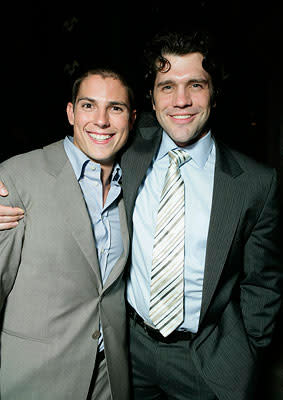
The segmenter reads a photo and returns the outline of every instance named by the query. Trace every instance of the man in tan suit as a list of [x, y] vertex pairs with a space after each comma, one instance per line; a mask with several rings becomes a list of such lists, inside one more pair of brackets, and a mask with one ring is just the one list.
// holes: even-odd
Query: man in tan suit
[[74, 83], [72, 103], [67, 104], [68, 119], [74, 130], [74, 136], [34, 151], [11, 158], [0, 166], [0, 178], [9, 190], [10, 195], [2, 200], [3, 204], [23, 208], [25, 215], [14, 229], [3, 231], [0, 235], [0, 285], [1, 343], [0, 396], [2, 400], [67, 400], [102, 399], [125, 400], [129, 398], [124, 293], [124, 268], [128, 255], [129, 242], [120, 184], [121, 172], [119, 165], [115, 161], [115, 156], [125, 143], [135, 118], [131, 89], [120, 75], [110, 70], [92, 70]]

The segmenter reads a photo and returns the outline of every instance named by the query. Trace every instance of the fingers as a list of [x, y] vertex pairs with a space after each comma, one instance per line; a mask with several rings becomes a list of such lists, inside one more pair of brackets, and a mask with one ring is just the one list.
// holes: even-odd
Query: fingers
[[20, 208], [16, 207], [12, 207], [0, 205], [0, 222], [7, 222], [2, 220], [3, 217], [22, 217], [24, 213], [24, 212], [25, 211]]
[[18, 221], [24, 217], [24, 212], [25, 211], [20, 208], [16, 207], [12, 207], [0, 205], [0, 231], [10, 229], [15, 227], [18, 225]]
[[[12, 207], [0, 205], [0, 231], [14, 228], [18, 225], [18, 221], [24, 217], [24, 210], [18, 207]], [[7, 196], [8, 192], [2, 181], [0, 181], [0, 196]]]
[[4, 208], [8, 209], [7, 211], [15, 214], [15, 212], [20, 212], [20, 215], [19, 213], [15, 215], [11, 216], [9, 214], [7, 215], [0, 215], [0, 231], [4, 231], [7, 229], [11, 229], [16, 227], [21, 219], [25, 217], [24, 216], [21, 212], [22, 212], [21, 208], [16, 208], [0, 206], [1, 210], [0, 209], [0, 214]]
[[0, 216], [0, 226], [1, 224], [1, 223], [5, 223], [16, 222], [23, 218], [25, 216], [23, 215], [19, 215], [15, 216]]
[[8, 192], [5, 186], [1, 180], [0, 183], [0, 196], [7, 196], [8, 194]]
[[18, 225], [18, 224], [17, 220], [16, 222], [2, 223], [0, 223], [0, 231], [4, 230], [8, 230], [14, 228]]

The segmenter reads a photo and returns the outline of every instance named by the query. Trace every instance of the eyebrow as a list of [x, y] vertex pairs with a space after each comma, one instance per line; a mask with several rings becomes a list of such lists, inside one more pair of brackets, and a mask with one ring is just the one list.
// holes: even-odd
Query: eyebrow
[[[201, 83], [208, 84], [208, 79], [202, 78], [192, 78], [187, 81], [187, 83], [191, 84], [194, 83]], [[164, 80], [158, 83], [157, 86], [158, 87], [165, 86], [163, 85], [175, 84], [175, 81], [168, 79], [170, 80]]]
[[[129, 107], [127, 103], [120, 101], [110, 101], [109, 100], [108, 105], [113, 106], [118, 105], [126, 107], [128, 110], [129, 108]], [[88, 97], [82, 97], [77, 99], [77, 103], [79, 103], [81, 101], [88, 101], [92, 103], [95, 103], [96, 101], [95, 99]]]

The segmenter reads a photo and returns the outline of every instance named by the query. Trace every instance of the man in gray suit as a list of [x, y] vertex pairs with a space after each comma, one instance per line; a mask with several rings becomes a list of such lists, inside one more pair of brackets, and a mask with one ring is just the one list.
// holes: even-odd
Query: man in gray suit
[[[148, 51], [148, 74], [153, 107], [156, 115], [144, 114], [139, 120], [122, 156], [123, 192], [132, 242], [132, 252], [128, 290], [130, 325], [130, 349], [133, 384], [133, 399], [210, 400], [254, 400], [258, 381], [257, 371], [264, 351], [271, 342], [276, 316], [280, 307], [282, 268], [279, 258], [278, 233], [278, 196], [275, 171], [260, 164], [228, 148], [213, 137], [210, 128], [210, 117], [217, 101], [219, 70], [207, 46], [206, 38], [196, 34], [192, 36], [169, 34], [155, 39]], [[184, 182], [185, 212], [178, 220], [185, 218], [184, 249], [174, 253], [173, 261], [167, 252], [172, 243], [182, 247], [175, 237], [161, 247], [166, 258], [160, 271], [159, 285], [162, 290], [151, 300], [152, 280], [158, 273], [152, 274], [153, 256], [156, 247], [154, 240], [159, 211], [159, 204], [170, 158], [176, 152], [180, 171], [177, 184]], [[169, 333], [163, 333], [166, 321], [174, 321], [176, 316], [161, 316], [156, 323], [152, 311], [158, 299], [164, 300], [168, 294], [182, 299], [183, 304], [171, 307], [172, 311], [182, 309], [182, 321]], [[182, 285], [176, 283], [174, 273], [177, 268], [174, 258], [183, 261]], [[171, 234], [179, 222], [173, 223], [163, 214], [164, 222], [171, 228], [164, 231], [164, 237]], [[182, 286], [182, 295], [171, 295], [172, 289]], [[2, 223], [14, 224], [10, 219], [19, 217], [2, 217]], [[170, 280], [168, 284], [162, 284], [167, 269]], [[170, 204], [169, 195], [163, 203]], [[164, 301], [162, 307], [171, 311]], [[190, 156], [180, 155], [182, 150]]]
[[[278, 195], [275, 171], [227, 147], [212, 135], [210, 118], [217, 101], [221, 79], [220, 68], [205, 35], [198, 34], [188, 35], [170, 33], [157, 36], [150, 44], [146, 54], [148, 83], [155, 115], [143, 115], [137, 124], [135, 134], [130, 137], [122, 157], [123, 193], [132, 239], [132, 255], [127, 292], [130, 318], [130, 352], [135, 400], [159, 399], [182, 400], [253, 400], [259, 384], [258, 370], [265, 350], [271, 342], [282, 293], [282, 264], [279, 256], [278, 209]], [[172, 166], [178, 162], [177, 170]]]
[[0, 178], [9, 189], [10, 195], [1, 201], [5, 205], [20, 207], [26, 213], [15, 229], [3, 231], [0, 237], [0, 279], [1, 345], [0, 396], [2, 400], [60, 400], [103, 399], [124, 400], [129, 398], [124, 291], [124, 267], [128, 257], [129, 241], [120, 183], [121, 170], [114, 158], [126, 141], [135, 118], [132, 91], [122, 76], [111, 70], [91, 70], [76, 81], [73, 88], [73, 100], [67, 106], [68, 120], [73, 127], [74, 135], [40, 149], [14, 157], [0, 164]]

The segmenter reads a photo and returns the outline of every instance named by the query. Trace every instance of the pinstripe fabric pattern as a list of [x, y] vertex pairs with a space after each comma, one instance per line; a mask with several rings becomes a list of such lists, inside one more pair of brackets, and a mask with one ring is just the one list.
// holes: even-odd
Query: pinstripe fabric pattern
[[161, 334], [166, 337], [182, 323], [183, 317], [184, 261], [184, 184], [179, 167], [191, 157], [183, 150], [173, 150], [168, 153], [170, 158], [170, 162], [161, 196], [157, 219], [153, 250], [153, 258], [151, 276], [150, 317], [156, 328], [160, 330]]

